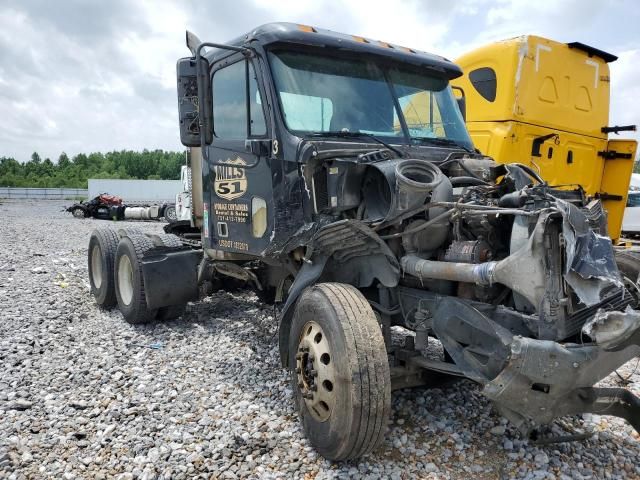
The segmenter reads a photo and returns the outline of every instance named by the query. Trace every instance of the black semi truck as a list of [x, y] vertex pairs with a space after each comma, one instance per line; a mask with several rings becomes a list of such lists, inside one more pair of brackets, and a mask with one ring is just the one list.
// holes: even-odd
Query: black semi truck
[[[503, 415], [530, 437], [557, 417], [587, 412], [621, 416], [640, 430], [640, 400], [626, 389], [594, 387], [597, 382], [640, 353], [640, 319], [636, 279], [619, 273], [600, 198], [589, 198], [579, 187], [553, 187], [522, 164], [501, 165], [476, 151], [463, 124], [464, 96], [457, 101], [449, 82], [462, 74], [460, 68], [446, 59], [414, 49], [302, 25], [279, 23], [262, 26], [226, 44], [204, 43], [187, 33], [191, 56], [176, 63], [181, 142], [191, 150], [192, 186], [192, 218], [189, 236], [143, 234], [99, 228], [91, 236], [88, 256], [92, 290], [99, 306], [117, 307], [130, 324], [179, 317], [187, 302], [196, 301], [220, 278], [240, 279], [280, 303], [279, 340], [282, 365], [289, 369], [295, 402], [306, 436], [324, 457], [336, 460], [358, 457], [373, 450], [383, 438], [390, 411], [390, 390], [426, 384], [432, 376], [445, 374], [474, 380]], [[402, 347], [391, 343], [391, 326], [401, 326], [414, 334]], [[425, 355], [427, 344], [440, 341], [444, 352], [438, 359]]]

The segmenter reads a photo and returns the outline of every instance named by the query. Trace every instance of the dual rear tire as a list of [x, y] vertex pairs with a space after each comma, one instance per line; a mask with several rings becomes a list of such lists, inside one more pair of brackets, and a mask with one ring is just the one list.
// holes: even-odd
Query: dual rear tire
[[[132, 324], [140, 324], [155, 320], [165, 321], [177, 318], [185, 312], [185, 305], [175, 305], [152, 309], [147, 307], [141, 260], [145, 253], [156, 245], [138, 230], [122, 231], [122, 239], [115, 231], [108, 228], [97, 228], [91, 235], [88, 252], [88, 263], [91, 291], [98, 305], [103, 308], [108, 309], [117, 305], [126, 321]], [[178, 238], [172, 235], [161, 234], [155, 241], [165, 246], [176, 246], [180, 243]]]

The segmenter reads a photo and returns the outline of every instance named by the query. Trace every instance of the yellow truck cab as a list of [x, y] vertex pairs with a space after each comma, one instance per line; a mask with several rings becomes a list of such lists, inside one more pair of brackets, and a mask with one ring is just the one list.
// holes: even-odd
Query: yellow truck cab
[[453, 87], [460, 87], [465, 93], [467, 126], [476, 148], [501, 163], [522, 163], [532, 167], [551, 185], [581, 186], [587, 195], [601, 198], [608, 213], [609, 233], [615, 243], [619, 238], [637, 143], [632, 140], [608, 140], [609, 120], [610, 80], [608, 63], [617, 60], [616, 56], [577, 42], [566, 44], [536, 36], [521, 36], [479, 48], [460, 57], [456, 61], [463, 69], [464, 75], [452, 81]]

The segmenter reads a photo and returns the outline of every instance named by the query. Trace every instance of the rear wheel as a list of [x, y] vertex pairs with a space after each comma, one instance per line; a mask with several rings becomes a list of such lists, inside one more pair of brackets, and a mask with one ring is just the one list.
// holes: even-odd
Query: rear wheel
[[141, 264], [141, 260], [145, 252], [153, 248], [153, 243], [146, 237], [142, 235], [123, 236], [118, 245], [115, 260], [115, 288], [118, 307], [127, 322], [133, 324], [144, 323], [154, 319], [157, 313], [157, 309], [148, 309], [146, 301], [146, 296]]
[[383, 336], [373, 311], [361, 293], [352, 286], [334, 283], [323, 283], [306, 289], [298, 302], [292, 324], [289, 349], [294, 399], [306, 436], [321, 455], [330, 460], [342, 460], [356, 458], [373, 451], [383, 440], [390, 411], [390, 373]]
[[91, 290], [97, 304], [104, 308], [110, 308], [116, 305], [116, 300], [114, 276], [114, 264], [118, 242], [118, 236], [116, 232], [108, 228], [98, 228], [92, 232], [90, 239], [88, 251], [88, 268]]

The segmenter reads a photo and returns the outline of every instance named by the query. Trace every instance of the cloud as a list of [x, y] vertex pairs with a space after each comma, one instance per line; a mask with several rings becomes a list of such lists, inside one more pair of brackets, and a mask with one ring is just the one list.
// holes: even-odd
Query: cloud
[[525, 33], [537, 33], [562, 41], [580, 40], [620, 55], [620, 60], [612, 65], [612, 121], [619, 123], [640, 123], [631, 105], [637, 105], [638, 89], [636, 80], [640, 75], [639, 48], [635, 25], [640, 21], [634, 2], [560, 0], [551, 7], [543, 2], [533, 3], [523, 0], [467, 0], [452, 2], [448, 0], [354, 0], [340, 4], [324, 0], [243, 0], [210, 2], [157, 0], [127, 1], [68, 0], [64, 2], [41, 0], [7, 0], [0, 7], [0, 145], [0, 154], [27, 160], [33, 149], [54, 160], [62, 150], [72, 155], [82, 151], [150, 148], [181, 149], [178, 136], [175, 84], [175, 61], [188, 53], [184, 43], [184, 32], [187, 27], [204, 39], [225, 42], [270, 21], [294, 21], [429, 51], [452, 58], [482, 43]]

